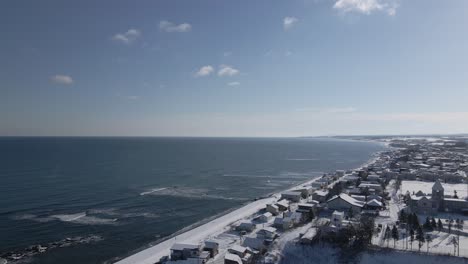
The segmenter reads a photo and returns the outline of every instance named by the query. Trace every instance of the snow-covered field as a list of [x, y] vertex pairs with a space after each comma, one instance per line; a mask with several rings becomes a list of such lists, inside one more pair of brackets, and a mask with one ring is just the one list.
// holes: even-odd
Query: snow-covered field
[[404, 263], [419, 264], [441, 264], [439, 263], [451, 264], [468, 263], [468, 259], [454, 257], [429, 255], [424, 253], [418, 254], [418, 253], [395, 251], [380, 250], [376, 251], [368, 251], [351, 256], [349, 255], [342, 255], [342, 250], [325, 245], [306, 246], [292, 243], [289, 243], [284, 249], [282, 253], [284, 256], [279, 263], [282, 264], [307, 264], [314, 263], [318, 264], [349, 263], [372, 264], [378, 263], [381, 264], [400, 264]]
[[[412, 181], [402, 181], [401, 187], [402, 191], [402, 194], [404, 194], [408, 191], [412, 194], [417, 192], [420, 190], [424, 193], [428, 194], [429, 196], [432, 192], [432, 187], [434, 184], [434, 182]], [[467, 184], [455, 184], [441, 183], [444, 188], [444, 194], [447, 195], [453, 195], [455, 189], [457, 192], [457, 194], [459, 198], [464, 198], [468, 196], [468, 192], [467, 194], [468, 189]]]

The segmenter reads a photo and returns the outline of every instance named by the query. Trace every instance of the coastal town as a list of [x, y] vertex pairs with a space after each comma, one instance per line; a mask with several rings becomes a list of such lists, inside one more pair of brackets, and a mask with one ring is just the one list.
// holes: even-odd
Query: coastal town
[[116, 263], [218, 263], [233, 264], [266, 263], [296, 263], [290, 259], [299, 258], [308, 250], [331, 248], [339, 250], [340, 254], [357, 256], [363, 252], [394, 252], [432, 256], [437, 255], [461, 261], [468, 257], [468, 228], [465, 224], [468, 216], [468, 184], [466, 174], [468, 170], [468, 142], [465, 138], [443, 137], [405, 137], [371, 138], [385, 144], [389, 147], [375, 156], [366, 165], [354, 170], [341, 170], [326, 174], [283, 192], [261, 199], [201, 226], [172, 238], [120, 261]]

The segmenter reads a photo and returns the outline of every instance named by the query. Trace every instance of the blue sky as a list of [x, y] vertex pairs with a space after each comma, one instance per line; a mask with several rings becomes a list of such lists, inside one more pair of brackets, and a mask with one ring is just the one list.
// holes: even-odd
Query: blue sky
[[1, 1], [0, 13], [0, 135], [143, 136], [296, 136], [317, 135], [453, 133], [468, 132], [468, 1], [394, 0], [259, 0], [232, 1], [212, 0], [124, 1], [120, 0], [40, 1]]

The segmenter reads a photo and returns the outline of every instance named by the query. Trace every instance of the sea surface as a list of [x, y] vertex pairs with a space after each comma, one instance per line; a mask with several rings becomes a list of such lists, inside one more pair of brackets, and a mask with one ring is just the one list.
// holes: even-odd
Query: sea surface
[[355, 168], [368, 161], [372, 154], [385, 148], [377, 143], [331, 139], [301, 138], [278, 139], [272, 138], [65, 138], [46, 138], [0, 138], [0, 254], [11, 251], [17, 251], [32, 245], [53, 243], [71, 237], [95, 235], [103, 239], [94, 242], [55, 248], [28, 260], [33, 263], [110, 263], [117, 258], [126, 256], [182, 229], [186, 228], [223, 212], [240, 206], [256, 198], [279, 191], [334, 170]]

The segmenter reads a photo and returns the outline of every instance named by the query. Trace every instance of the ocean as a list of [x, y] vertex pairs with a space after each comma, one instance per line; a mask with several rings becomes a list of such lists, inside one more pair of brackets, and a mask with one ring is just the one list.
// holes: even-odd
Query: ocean
[[45, 252], [24, 259], [33, 263], [110, 263], [195, 224], [260, 197], [279, 191], [334, 170], [355, 168], [366, 162], [373, 153], [384, 149], [383, 145], [375, 143], [323, 138], [117, 138], [94, 138], [48, 137], [38, 138], [0, 138], [0, 256], [8, 252], [32, 252], [25, 249], [38, 244], [50, 246]]

